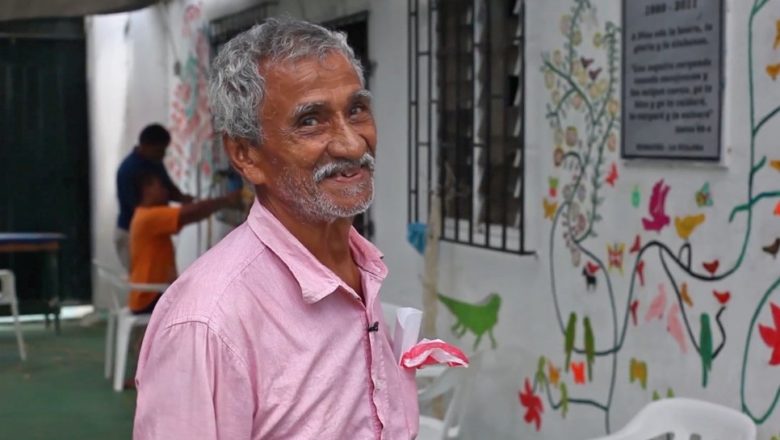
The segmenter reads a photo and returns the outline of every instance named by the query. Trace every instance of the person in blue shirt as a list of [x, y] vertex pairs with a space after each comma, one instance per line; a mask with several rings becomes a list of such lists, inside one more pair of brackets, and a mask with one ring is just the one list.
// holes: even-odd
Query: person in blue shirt
[[160, 124], [152, 124], [145, 127], [140, 133], [138, 143], [131, 152], [122, 162], [117, 172], [116, 181], [119, 206], [119, 213], [114, 236], [114, 240], [119, 259], [125, 268], [129, 270], [130, 259], [129, 250], [129, 228], [135, 209], [139, 203], [140, 197], [135, 183], [139, 174], [148, 170], [160, 176], [162, 182], [169, 190], [170, 201], [186, 204], [193, 202], [193, 197], [183, 193], [172, 181], [163, 163], [166, 150], [171, 140], [170, 132]]

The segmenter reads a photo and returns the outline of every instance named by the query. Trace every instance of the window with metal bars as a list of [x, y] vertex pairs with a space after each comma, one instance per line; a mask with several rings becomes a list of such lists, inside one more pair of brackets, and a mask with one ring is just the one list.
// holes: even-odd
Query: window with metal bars
[[524, 217], [523, 56], [523, 0], [409, 0], [409, 194], [408, 219], [410, 223], [427, 221], [432, 197], [438, 197], [443, 227], [440, 239], [525, 255]]

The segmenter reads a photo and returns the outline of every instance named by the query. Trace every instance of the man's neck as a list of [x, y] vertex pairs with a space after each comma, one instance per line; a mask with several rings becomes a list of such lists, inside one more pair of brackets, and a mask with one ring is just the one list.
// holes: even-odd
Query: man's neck
[[285, 207], [266, 199], [258, 197], [259, 202], [275, 216], [285, 228], [307, 248], [317, 260], [330, 269], [362, 297], [362, 290], [358, 268], [352, 257], [349, 241], [349, 236], [352, 224], [352, 218], [342, 218], [329, 222], [314, 222], [303, 220], [298, 216], [292, 213]]
[[143, 158], [149, 161], [155, 161], [155, 159], [153, 155], [148, 149], [141, 145], [137, 145], [134, 149], [134, 152]]

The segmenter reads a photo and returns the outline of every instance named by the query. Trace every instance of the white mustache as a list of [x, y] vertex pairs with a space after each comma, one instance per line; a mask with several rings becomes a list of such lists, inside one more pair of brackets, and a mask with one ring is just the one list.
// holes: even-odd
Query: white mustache
[[314, 183], [319, 183], [323, 180], [334, 175], [355, 169], [364, 167], [373, 172], [375, 165], [375, 160], [373, 156], [366, 152], [359, 160], [338, 159], [323, 165], [316, 169], [313, 174]]

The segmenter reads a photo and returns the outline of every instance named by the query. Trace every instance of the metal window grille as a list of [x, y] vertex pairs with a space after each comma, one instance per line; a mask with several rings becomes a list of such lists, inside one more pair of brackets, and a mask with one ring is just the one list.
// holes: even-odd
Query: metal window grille
[[409, 131], [408, 222], [421, 222], [427, 219], [432, 193], [441, 197], [442, 240], [526, 255], [524, 231], [524, 173], [523, 122], [524, 110], [523, 87], [523, 32], [524, 0], [409, 0]]

